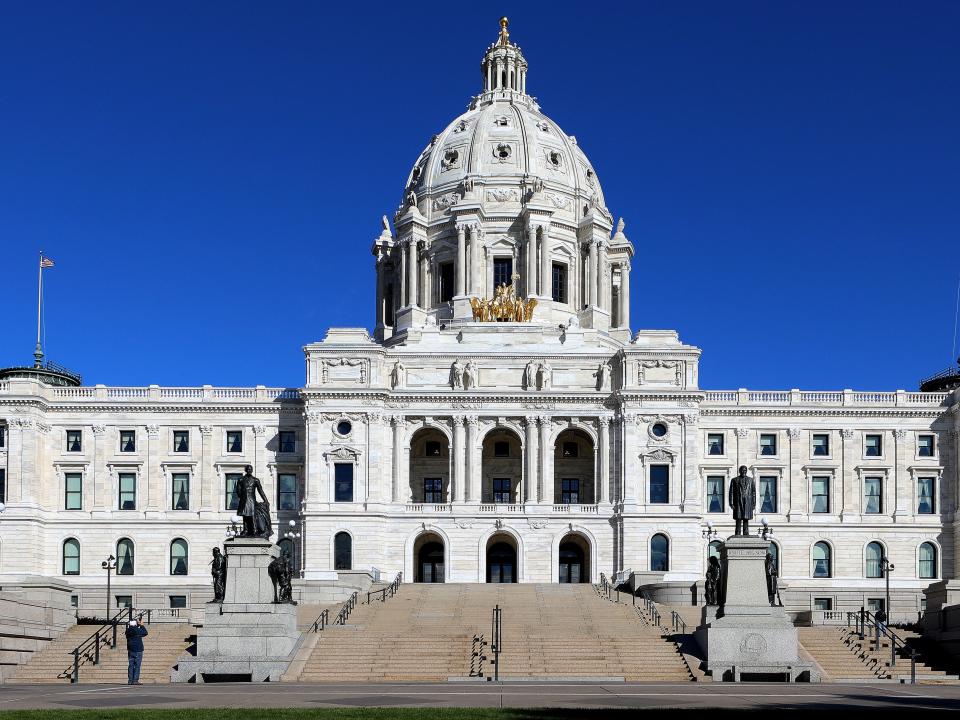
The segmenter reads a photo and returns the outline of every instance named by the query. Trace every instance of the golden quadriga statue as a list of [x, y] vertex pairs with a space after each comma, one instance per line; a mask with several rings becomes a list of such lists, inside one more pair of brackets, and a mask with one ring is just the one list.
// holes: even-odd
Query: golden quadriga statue
[[525, 301], [517, 297], [513, 284], [508, 286], [504, 283], [496, 288], [494, 299], [470, 298], [474, 322], [527, 322], [532, 320], [534, 309], [538, 302], [534, 297]]

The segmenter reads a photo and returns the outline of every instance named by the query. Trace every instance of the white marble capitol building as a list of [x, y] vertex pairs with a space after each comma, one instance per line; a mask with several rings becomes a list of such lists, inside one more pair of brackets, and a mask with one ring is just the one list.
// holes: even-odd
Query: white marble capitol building
[[335, 328], [304, 348], [307, 374], [302, 388], [142, 387], [87, 386], [57, 368], [11, 368], [0, 373], [0, 492], [7, 509], [0, 518], [0, 579], [37, 575], [69, 585], [79, 608], [102, 605], [106, 576], [100, 562], [115, 555], [114, 602], [142, 607], [198, 607], [211, 598], [209, 557], [231, 525], [234, 482], [248, 463], [264, 484], [280, 539], [300, 574], [295, 590], [302, 598], [402, 572], [404, 582], [596, 582], [602, 574], [702, 604], [702, 579], [712, 544], [734, 531], [725, 494], [740, 464], [757, 480], [757, 531], [765, 519], [790, 610], [851, 609], [882, 602], [881, 557], [889, 557], [894, 614], [916, 614], [929, 584], [955, 576], [959, 411], [954, 391], [908, 392], [701, 390], [697, 382], [701, 348], [683, 343], [675, 331], [630, 329], [630, 285], [636, 249], [606, 205], [599, 178], [577, 139], [547, 117], [527, 90], [528, 61], [504, 28], [482, 59], [482, 91], [421, 151], [407, 179], [400, 208], [372, 244], [376, 273], [375, 329]]

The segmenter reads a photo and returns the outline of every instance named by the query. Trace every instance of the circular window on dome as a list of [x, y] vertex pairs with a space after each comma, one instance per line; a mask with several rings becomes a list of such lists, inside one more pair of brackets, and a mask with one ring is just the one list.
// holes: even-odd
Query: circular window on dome
[[558, 168], [562, 167], [563, 161], [562, 155], [556, 151], [550, 151], [548, 154], [548, 159], [550, 163], [554, 168]]
[[503, 162], [509, 161], [512, 155], [512, 147], [507, 144], [498, 144], [494, 149], [494, 156], [498, 161]]
[[442, 163], [445, 170], [459, 165], [460, 155], [459, 151], [455, 149], [445, 151]]
[[652, 434], [656, 437], [660, 438], [664, 437], [667, 433], [667, 426], [661, 422], [657, 422], [652, 425], [651, 430]]
[[350, 421], [346, 420], [339, 420], [336, 425], [336, 431], [338, 435], [343, 436], [347, 436], [351, 433], [352, 429], [352, 425]]

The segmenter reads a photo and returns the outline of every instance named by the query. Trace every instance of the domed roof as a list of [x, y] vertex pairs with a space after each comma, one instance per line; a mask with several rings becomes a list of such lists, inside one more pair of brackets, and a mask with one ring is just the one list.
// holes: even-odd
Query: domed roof
[[526, 63], [519, 48], [507, 38], [504, 18], [500, 37], [486, 52], [481, 68], [484, 78], [484, 91], [472, 99], [467, 112], [456, 118], [427, 145], [414, 165], [407, 179], [402, 209], [412, 204], [414, 197], [420, 211], [429, 218], [445, 211], [476, 183], [488, 188], [482, 200], [497, 203], [522, 201], [525, 187], [532, 185], [542, 190], [544, 197], [560, 212], [566, 210], [576, 217], [578, 208], [584, 205], [595, 207], [607, 215], [603, 194], [594, 169], [574, 137], [564, 132], [558, 124], [542, 113], [535, 99], [526, 94]]

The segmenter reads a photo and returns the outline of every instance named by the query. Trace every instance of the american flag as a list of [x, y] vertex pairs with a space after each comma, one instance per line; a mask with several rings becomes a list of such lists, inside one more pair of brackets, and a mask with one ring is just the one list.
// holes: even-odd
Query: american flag
[[41, 255], [40, 262], [40, 268], [50, 268], [54, 266], [54, 262], [52, 259], [42, 256]]

